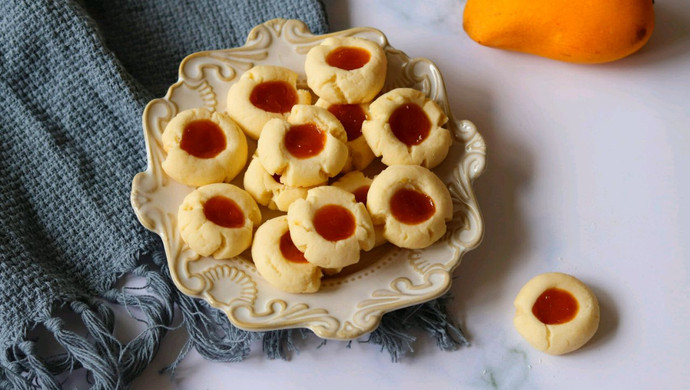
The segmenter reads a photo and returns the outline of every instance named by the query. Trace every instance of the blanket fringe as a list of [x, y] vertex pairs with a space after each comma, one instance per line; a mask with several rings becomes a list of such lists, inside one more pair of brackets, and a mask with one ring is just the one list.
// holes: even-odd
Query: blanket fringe
[[[201, 356], [210, 361], [237, 362], [247, 357], [252, 343], [260, 339], [265, 355], [270, 359], [289, 359], [292, 353], [300, 353], [295, 338], [304, 339], [312, 335], [311, 331], [303, 329], [280, 330], [267, 332], [251, 332], [242, 330], [232, 325], [223, 312], [211, 307], [204, 301], [186, 296], [172, 285], [163, 249], [150, 254], [150, 258], [159, 270], [151, 270], [143, 264], [130, 273], [147, 281], [143, 288], [119, 288], [106, 291], [103, 297], [106, 301], [124, 306], [132, 317], [145, 324], [145, 329], [130, 342], [123, 344], [114, 335], [115, 318], [113, 310], [102, 300], [87, 298], [75, 299], [66, 305], [79, 317], [86, 331], [85, 336], [66, 329], [64, 320], [58, 316], [51, 317], [41, 323], [63, 349], [63, 353], [47, 357], [38, 356], [36, 340], [20, 340], [0, 354], [0, 388], [61, 390], [62, 386], [58, 379], [59, 375], [84, 368], [93, 389], [115, 389], [126, 388], [154, 358], [166, 333], [173, 328], [175, 307], [181, 315], [181, 326], [185, 327], [189, 336], [174, 362], [162, 370], [173, 377], [176, 368], [193, 347]], [[418, 328], [432, 335], [441, 350], [453, 350], [469, 344], [461, 329], [448, 317], [446, 305], [451, 298], [446, 296], [423, 304], [402, 309], [383, 315], [380, 327], [358, 342], [373, 344], [388, 352], [393, 362], [398, 362], [404, 354], [412, 351], [416, 337], [409, 333]], [[131, 290], [145, 290], [146, 293], [135, 293]], [[317, 348], [326, 344], [325, 339]]]

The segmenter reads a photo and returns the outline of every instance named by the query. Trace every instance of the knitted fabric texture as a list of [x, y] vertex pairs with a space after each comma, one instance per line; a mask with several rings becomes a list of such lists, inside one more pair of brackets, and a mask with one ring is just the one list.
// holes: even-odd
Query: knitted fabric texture
[[[147, 166], [140, 116], [147, 101], [164, 95], [168, 86], [176, 81], [179, 62], [190, 53], [242, 45], [252, 27], [275, 17], [302, 19], [316, 35], [328, 32], [323, 5], [317, 0], [199, 0], [195, 1], [133, 0], [9, 0], [0, 2], [0, 173], [0, 217], [3, 226], [0, 233], [0, 388], [60, 388], [53, 376], [82, 366], [91, 372], [95, 388], [119, 388], [129, 383], [152, 358], [173, 317], [173, 306], [181, 309], [190, 338], [180, 357], [192, 347], [210, 359], [233, 361], [245, 357], [250, 339], [260, 336], [237, 330], [217, 311], [196, 300], [181, 295], [170, 283], [159, 238], [140, 226], [129, 203], [132, 177]], [[125, 346], [113, 338], [113, 312], [102, 301], [141, 307], [148, 330]], [[443, 308], [434, 303], [421, 310], [438, 318], [426, 322], [423, 315], [404, 314], [389, 327], [395, 333], [406, 328], [407, 318], [416, 317], [448, 349], [459, 343], [446, 340], [453, 325], [446, 321]], [[27, 332], [42, 325], [65, 350], [65, 355], [54, 359], [39, 357], [35, 343], [27, 338]], [[147, 279], [156, 296], [134, 296], [113, 287], [123, 274], [135, 274]], [[285, 357], [284, 348], [291, 346], [291, 332], [281, 331], [262, 335], [270, 357]], [[84, 338], [68, 330], [55, 311], [61, 307], [77, 313], [90, 335]], [[383, 333], [374, 333], [372, 341], [387, 347], [395, 360], [402, 349], [409, 349], [409, 338], [403, 334], [389, 342], [375, 339], [389, 337], [384, 320]], [[154, 270], [139, 265], [145, 259]], [[452, 338], [464, 342], [461, 333]]]

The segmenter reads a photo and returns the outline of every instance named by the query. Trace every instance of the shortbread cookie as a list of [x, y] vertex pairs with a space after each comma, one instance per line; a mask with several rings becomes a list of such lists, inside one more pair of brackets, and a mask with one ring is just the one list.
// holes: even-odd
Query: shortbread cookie
[[349, 151], [349, 156], [345, 166], [342, 172], [348, 172], [354, 170], [363, 170], [372, 162], [375, 157], [365, 138], [362, 134], [362, 124], [368, 117], [368, 104], [332, 104], [323, 99], [319, 99], [314, 105], [325, 108], [335, 116], [341, 123], [345, 129], [347, 136], [347, 144]]
[[535, 348], [549, 354], [556, 355], [564, 354], [578, 349], [591, 339], [598, 329], [600, 314], [598, 301], [595, 295], [586, 285], [576, 278], [566, 274], [554, 272], [538, 275], [525, 284], [516, 297], [514, 303], [516, 309], [514, 324], [518, 332]]
[[324, 268], [341, 268], [358, 262], [360, 257], [360, 250], [368, 251], [373, 247], [375, 238], [373, 225], [364, 205], [356, 201], [354, 195], [337, 187], [329, 186], [315, 187], [309, 191], [306, 199], [297, 199], [290, 207], [287, 214], [290, 232], [295, 245], [302, 251], [309, 262]]
[[380, 92], [385, 82], [387, 66], [387, 59], [383, 48], [374, 42], [363, 38], [351, 37], [331, 37], [326, 39], [319, 45], [313, 47], [307, 54], [305, 62], [305, 70], [308, 86], [320, 97], [332, 103], [347, 104], [368, 103]]
[[[361, 171], [353, 171], [344, 175], [331, 185], [341, 188], [355, 195], [356, 200], [366, 205], [369, 189], [373, 180], [367, 177]], [[384, 224], [379, 225], [374, 225], [375, 237], [375, 247], [385, 244], [387, 241], [384, 236]]]
[[248, 151], [246, 137], [234, 121], [225, 115], [203, 109], [191, 109], [180, 112], [167, 125], [162, 136], [163, 146], [167, 154], [162, 164], [163, 170], [176, 181], [191, 186], [198, 186], [220, 182], [229, 182], [243, 169], [246, 163]]
[[186, 196], [178, 210], [178, 228], [182, 238], [192, 250], [203, 256], [212, 256], [217, 259], [227, 259], [240, 254], [250, 246], [252, 241], [253, 229], [261, 223], [261, 213], [255, 201], [247, 192], [231, 184], [223, 183], [217, 183], [200, 187]]
[[290, 204], [297, 199], [306, 197], [308, 188], [300, 187], [291, 187], [280, 183], [280, 176], [270, 174], [265, 170], [256, 156], [250, 161], [244, 176], [244, 188], [258, 203], [271, 209], [286, 212]]
[[229, 116], [237, 122], [247, 135], [253, 139], [258, 139], [263, 127], [271, 118], [286, 118], [294, 104], [311, 104], [311, 95], [309, 91], [297, 89], [296, 85], [298, 77], [297, 73], [284, 67], [264, 65], [260, 65], [252, 68], [244, 73], [236, 83], [232, 85], [228, 92], [226, 110]]
[[420, 166], [410, 165], [393, 165], [381, 172], [373, 181], [370, 187], [367, 198], [367, 207], [375, 225], [384, 224], [384, 237], [393, 244], [403, 248], [418, 249], [427, 247], [443, 236], [446, 231], [446, 221], [452, 219], [453, 206], [448, 189], [440, 179], [432, 172]]
[[309, 187], [325, 183], [328, 179], [340, 173], [345, 164], [348, 157], [346, 133], [341, 123], [329, 112], [325, 109], [320, 107], [304, 105], [295, 105], [287, 119], [273, 119], [266, 124], [258, 141], [257, 150], [257, 155], [262, 165], [268, 173], [280, 175], [280, 182], [286, 185], [295, 187]]
[[434, 101], [429, 99], [420, 91], [409, 88], [397, 88], [382, 95], [370, 104], [370, 119], [365, 121], [362, 126], [362, 132], [368, 144], [375, 155], [382, 157], [382, 162], [387, 165], [405, 164], [410, 165], [420, 165], [430, 169], [441, 163], [447, 155], [452, 141], [450, 131], [442, 127], [448, 119], [441, 109]]
[[303, 253], [298, 250], [292, 241], [288, 227], [287, 216], [280, 216], [264, 222], [256, 231], [251, 251], [253, 260], [259, 274], [279, 290], [291, 293], [309, 293], [318, 291], [321, 284], [322, 271], [319, 267], [308, 262], [304, 257]]

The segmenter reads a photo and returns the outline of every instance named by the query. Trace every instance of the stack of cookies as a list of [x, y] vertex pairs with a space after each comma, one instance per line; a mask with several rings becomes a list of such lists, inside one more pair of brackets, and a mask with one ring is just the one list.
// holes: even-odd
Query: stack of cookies
[[[305, 62], [308, 90], [297, 88], [297, 72], [278, 66], [257, 66], [245, 72], [229, 90], [225, 113], [196, 109], [180, 112], [167, 126], [163, 135], [164, 149], [168, 152], [162, 168], [172, 179], [197, 188], [183, 200], [178, 212], [178, 226], [182, 239], [199, 255], [223, 259], [235, 257], [248, 249], [259, 273], [276, 288], [291, 293], [318, 292], [323, 275], [332, 275], [359, 261], [361, 253], [388, 242], [402, 248], [419, 249], [431, 245], [446, 233], [446, 224], [452, 217], [452, 202], [447, 186], [431, 171], [447, 157], [452, 140], [450, 132], [443, 127], [448, 119], [440, 107], [421, 92], [410, 88], [397, 88], [381, 94], [387, 71], [387, 59], [383, 47], [362, 37], [326, 38], [308, 52]], [[281, 212], [279, 216], [263, 221], [259, 205]], [[243, 188], [230, 184], [244, 169]], [[256, 141], [256, 152], [249, 158], [248, 138]], [[368, 169], [378, 157], [385, 168]]]

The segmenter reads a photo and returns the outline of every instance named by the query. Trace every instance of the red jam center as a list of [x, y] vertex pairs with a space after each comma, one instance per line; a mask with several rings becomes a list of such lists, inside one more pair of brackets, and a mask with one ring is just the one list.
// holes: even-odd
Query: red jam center
[[413, 225], [421, 223], [432, 217], [435, 211], [435, 206], [433, 200], [428, 196], [422, 192], [411, 189], [404, 188], [396, 191], [390, 199], [390, 205], [392, 216], [399, 221], [406, 224]]
[[412, 146], [420, 144], [428, 137], [431, 127], [431, 123], [423, 109], [419, 105], [412, 103], [407, 103], [395, 109], [389, 119], [389, 123], [394, 134], [399, 140], [408, 146]]
[[368, 185], [363, 185], [352, 192], [355, 196], [356, 201], [359, 202], [366, 204], [367, 201], [367, 197], [370, 186]]
[[329, 204], [318, 209], [315, 213], [313, 221], [316, 232], [329, 241], [337, 241], [348, 238], [354, 233], [356, 225], [354, 216], [349, 210], [339, 205]]
[[280, 238], [279, 246], [282, 256], [289, 261], [297, 263], [306, 263], [308, 262], [301, 251], [295, 246], [291, 238], [289, 231], [286, 231]]
[[184, 129], [180, 143], [180, 148], [194, 157], [206, 159], [215, 157], [226, 148], [226, 139], [224, 134], [218, 125], [213, 121], [206, 119], [191, 121]]
[[556, 288], [549, 288], [542, 293], [537, 299], [532, 307], [532, 311], [536, 318], [543, 323], [549, 325], [566, 323], [574, 319], [578, 311], [579, 306], [577, 301], [570, 292]]
[[328, 109], [342, 124], [346, 131], [348, 141], [352, 141], [360, 137], [363, 134], [361, 130], [363, 121], [366, 120], [366, 114], [360, 105], [356, 104], [333, 104]]
[[276, 113], [284, 113], [289, 112], [294, 105], [299, 101], [294, 87], [288, 83], [283, 81], [267, 81], [259, 84], [253, 88], [250, 97], [250, 102], [256, 107], [265, 111]]
[[285, 146], [289, 153], [300, 159], [304, 159], [318, 155], [324, 148], [326, 140], [325, 134], [313, 123], [306, 123], [308, 124], [296, 125], [291, 126], [284, 138]]
[[360, 68], [369, 62], [371, 55], [367, 50], [357, 47], [338, 47], [329, 53], [326, 57], [326, 61], [328, 65], [349, 71]]
[[243, 212], [239, 206], [231, 199], [224, 196], [214, 196], [206, 201], [203, 206], [204, 216], [210, 221], [220, 226], [228, 228], [238, 228], [244, 226], [245, 222], [245, 217]]

